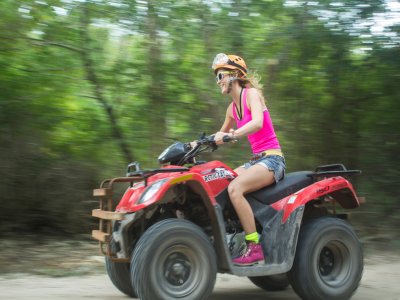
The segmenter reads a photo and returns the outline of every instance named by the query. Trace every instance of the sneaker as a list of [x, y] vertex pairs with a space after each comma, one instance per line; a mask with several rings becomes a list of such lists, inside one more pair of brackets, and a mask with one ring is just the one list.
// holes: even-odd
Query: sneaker
[[236, 265], [244, 266], [256, 264], [261, 264], [265, 263], [265, 260], [261, 244], [258, 244], [250, 242], [246, 246], [242, 253], [239, 257], [233, 259], [233, 263]]

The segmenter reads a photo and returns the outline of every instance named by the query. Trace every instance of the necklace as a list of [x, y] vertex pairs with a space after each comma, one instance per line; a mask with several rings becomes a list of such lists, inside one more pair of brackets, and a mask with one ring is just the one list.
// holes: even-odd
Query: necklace
[[235, 102], [234, 103], [238, 117], [239, 117], [239, 120], [241, 120], [243, 116], [242, 113], [242, 103], [241, 105], [242, 99], [242, 97], [243, 87], [240, 92], [239, 103], [240, 111], [238, 108]]

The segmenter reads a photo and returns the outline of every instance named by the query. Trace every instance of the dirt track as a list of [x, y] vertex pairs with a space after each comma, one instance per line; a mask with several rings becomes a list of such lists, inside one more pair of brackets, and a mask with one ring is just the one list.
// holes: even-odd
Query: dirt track
[[[5, 299], [50, 299], [54, 300], [69, 299], [86, 299], [91, 298], [99, 300], [128, 299], [115, 288], [105, 274], [86, 276], [79, 276], [56, 278], [18, 274], [8, 274], [3, 276], [0, 275], [0, 298]], [[396, 256], [390, 257], [376, 257], [367, 260], [361, 285], [357, 292], [352, 299], [357, 300], [400, 300], [400, 257]], [[241, 299], [264, 300], [276, 300], [280, 299], [291, 300], [299, 299], [290, 288], [286, 291], [282, 292], [269, 293], [262, 290], [253, 285], [247, 278], [241, 278], [228, 275], [219, 275], [214, 290], [211, 300], [237, 300]]]

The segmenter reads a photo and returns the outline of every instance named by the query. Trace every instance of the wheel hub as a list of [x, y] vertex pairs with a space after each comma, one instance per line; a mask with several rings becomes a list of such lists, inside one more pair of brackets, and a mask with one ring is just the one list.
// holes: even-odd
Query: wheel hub
[[318, 260], [317, 269], [319, 273], [320, 278], [324, 284], [328, 285], [332, 287], [339, 287], [345, 284], [350, 276], [352, 265], [350, 254], [347, 246], [343, 243], [337, 240], [331, 240], [321, 249]]
[[330, 274], [332, 271], [334, 267], [335, 260], [333, 252], [329, 248], [325, 247], [324, 247], [321, 252], [319, 260], [319, 269], [322, 276], [326, 276]]
[[170, 254], [165, 261], [164, 268], [164, 275], [167, 281], [171, 284], [175, 286], [180, 286], [184, 284], [190, 276], [191, 266], [190, 262], [184, 254], [175, 252]]

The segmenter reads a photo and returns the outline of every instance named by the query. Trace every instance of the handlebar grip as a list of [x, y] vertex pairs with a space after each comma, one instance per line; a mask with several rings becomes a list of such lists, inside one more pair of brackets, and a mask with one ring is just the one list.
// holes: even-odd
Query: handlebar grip
[[225, 135], [223, 138], [223, 142], [226, 143], [231, 142], [233, 140], [232, 137], [228, 136], [230, 135]]

